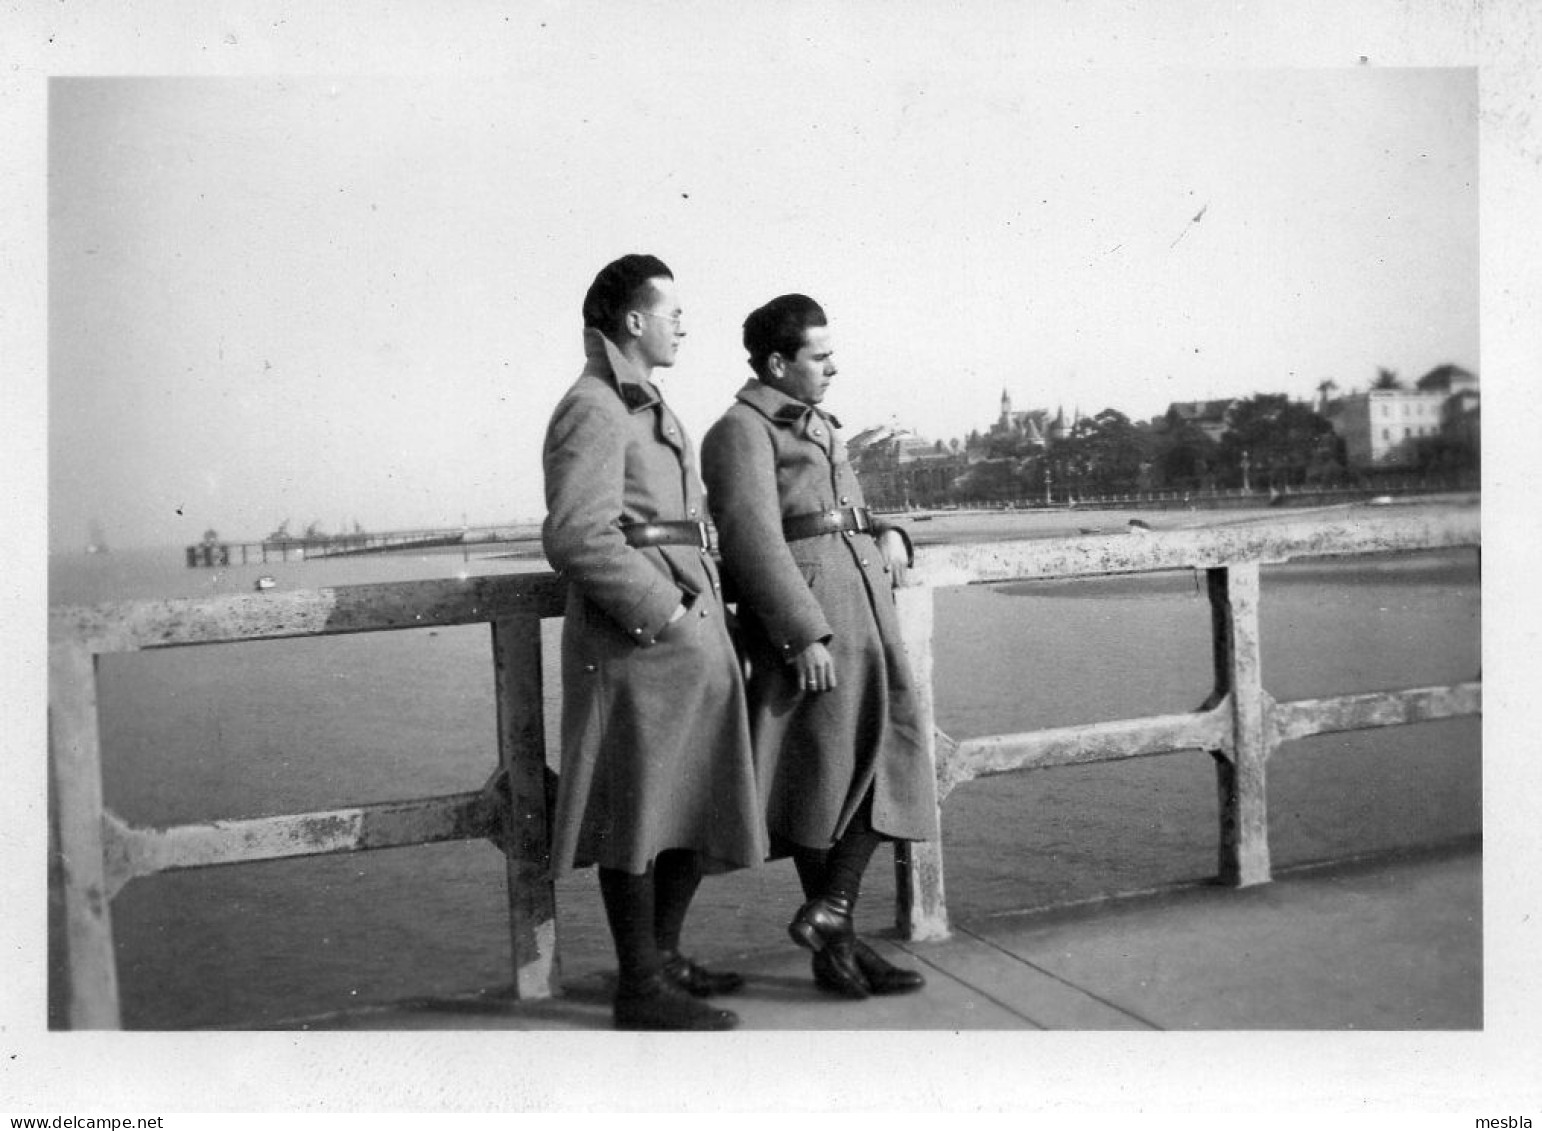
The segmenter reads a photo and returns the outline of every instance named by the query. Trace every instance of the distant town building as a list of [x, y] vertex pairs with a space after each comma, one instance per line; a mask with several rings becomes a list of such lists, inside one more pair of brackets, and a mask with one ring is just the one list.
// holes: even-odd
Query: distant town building
[[1345, 459], [1352, 470], [1371, 470], [1414, 466], [1420, 462], [1421, 447], [1437, 440], [1464, 442], [1476, 446], [1479, 439], [1479, 396], [1477, 375], [1453, 365], [1442, 365], [1419, 379], [1415, 388], [1375, 388], [1327, 401], [1325, 414], [1345, 444]]
[[1456, 366], [1447, 364], [1436, 368], [1419, 380], [1418, 389], [1427, 392], [1445, 392], [1447, 396], [1441, 411], [1441, 428], [1443, 437], [1455, 443], [1466, 445], [1476, 454], [1480, 441], [1480, 399], [1477, 375]]
[[1062, 439], [1066, 434], [1066, 423], [1063, 408], [1059, 409], [1054, 417], [1050, 417], [1047, 409], [1037, 409], [1014, 411], [1009, 391], [1003, 389], [998, 418], [991, 427], [989, 435], [993, 437], [1018, 439], [1032, 447], [1045, 447], [1049, 441]]
[[848, 454], [860, 477], [865, 498], [872, 507], [890, 509], [933, 505], [946, 501], [955, 479], [968, 468], [968, 457], [955, 440], [952, 444], [928, 440], [895, 424], [864, 429], [846, 441]]
[[[1468, 473], [1477, 466], [1480, 419], [1478, 380], [1475, 374], [1452, 364], [1432, 369], [1410, 389], [1399, 387], [1390, 370], [1369, 390], [1335, 397], [1336, 382], [1324, 379], [1314, 401], [1291, 404], [1297, 426], [1314, 412], [1326, 419], [1343, 445], [1309, 426], [1301, 443], [1311, 450], [1288, 457], [1262, 441], [1253, 401], [1285, 398], [1222, 398], [1171, 402], [1164, 413], [1148, 422], [1129, 422], [1111, 410], [1107, 421], [1101, 413], [1084, 434], [1079, 407], [1068, 420], [1064, 408], [1018, 410], [1004, 388], [995, 420], [963, 440], [933, 441], [894, 423], [862, 429], [847, 440], [848, 455], [861, 477], [869, 505], [886, 510], [933, 506], [963, 500], [1060, 499], [1082, 491], [1149, 490], [1173, 484], [1204, 487], [1261, 481], [1265, 473], [1279, 478], [1281, 466], [1301, 464], [1309, 481], [1326, 482], [1331, 475], [1417, 468], [1423, 473]], [[1238, 454], [1227, 435], [1238, 431], [1256, 437]], [[1196, 444], [1195, 431], [1207, 439]]]
[[1442, 433], [1447, 439], [1460, 444], [1467, 445], [1472, 453], [1476, 454], [1479, 450], [1481, 434], [1481, 419], [1479, 395], [1476, 390], [1453, 393], [1442, 407]]
[[1420, 391], [1444, 393], [1448, 395], [1463, 394], [1477, 395], [1479, 382], [1477, 376], [1469, 371], [1451, 364], [1445, 364], [1434, 369], [1419, 379], [1416, 386]]
[[1176, 430], [1186, 425], [1192, 425], [1200, 430], [1210, 440], [1218, 442], [1228, 429], [1230, 412], [1238, 402], [1237, 397], [1184, 402], [1171, 402], [1165, 415], [1157, 423], [1159, 427]]
[[848, 453], [861, 478], [865, 496], [873, 507], [896, 509], [937, 505], [949, 501], [972, 466], [987, 462], [1020, 463], [1024, 458], [1046, 453], [1051, 443], [1068, 439], [1081, 416], [1077, 409], [1068, 424], [1063, 406], [1052, 413], [1047, 409], [1014, 410], [1010, 393], [1003, 389], [997, 418], [984, 433], [973, 431], [966, 440], [934, 441], [894, 424], [866, 428], [846, 440]]

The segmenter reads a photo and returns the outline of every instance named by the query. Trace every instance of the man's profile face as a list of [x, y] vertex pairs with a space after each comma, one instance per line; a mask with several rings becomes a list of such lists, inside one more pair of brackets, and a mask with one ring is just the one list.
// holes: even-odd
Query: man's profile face
[[672, 278], [659, 276], [652, 279], [639, 304], [634, 308], [640, 316], [638, 320], [641, 324], [638, 343], [643, 359], [652, 367], [670, 367], [674, 365], [685, 332], [681, 327], [682, 310], [675, 282]]
[[774, 355], [783, 361], [782, 372], [776, 386], [789, 396], [806, 404], [814, 405], [822, 401], [831, 381], [838, 371], [833, 359], [833, 347], [828, 326], [808, 327], [804, 332], [803, 344], [792, 358], [780, 354]]

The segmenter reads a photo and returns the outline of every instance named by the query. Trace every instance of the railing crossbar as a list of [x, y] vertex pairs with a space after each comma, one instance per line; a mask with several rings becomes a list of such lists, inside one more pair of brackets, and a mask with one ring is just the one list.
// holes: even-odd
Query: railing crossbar
[[[938, 783], [942, 797], [966, 782], [999, 774], [1171, 754], [1197, 750], [1226, 755], [1232, 746], [1229, 701], [1208, 710], [1167, 716], [1149, 716], [1010, 734], [969, 737], [941, 745], [938, 756]], [[1277, 743], [1328, 733], [1372, 729], [1481, 715], [1481, 682], [1466, 683], [1274, 703], [1265, 716]]]
[[1480, 534], [1479, 517], [1475, 509], [1432, 516], [1369, 515], [1304, 518], [1193, 529], [925, 547], [925, 562], [918, 562], [917, 582], [934, 587], [1043, 579], [1081, 578], [1116, 574], [1227, 568], [1249, 563], [1277, 564], [1300, 558], [1351, 556], [1478, 545]]
[[485, 792], [470, 792], [408, 801], [379, 803], [333, 810], [157, 827], [130, 826], [111, 812], [104, 814], [104, 849], [109, 896], [114, 894], [129, 880], [164, 872], [299, 857], [394, 848], [495, 836], [499, 828], [494, 798]]
[[145, 649], [477, 624], [518, 617], [557, 617], [563, 612], [564, 591], [555, 574], [518, 574], [378, 584], [186, 600], [157, 600], [50, 609], [50, 638], [76, 640], [97, 653], [130, 652]]
[[1008, 772], [1119, 760], [1191, 750], [1227, 749], [1231, 743], [1227, 703], [1207, 711], [1085, 724], [1017, 734], [981, 736], [959, 740], [953, 753], [942, 760], [938, 770], [939, 785], [945, 792], [967, 780]]
[[1321, 734], [1400, 725], [1479, 715], [1482, 709], [1482, 684], [1476, 680], [1458, 684], [1302, 700], [1276, 704], [1273, 713], [1273, 722], [1278, 741], [1294, 740]]

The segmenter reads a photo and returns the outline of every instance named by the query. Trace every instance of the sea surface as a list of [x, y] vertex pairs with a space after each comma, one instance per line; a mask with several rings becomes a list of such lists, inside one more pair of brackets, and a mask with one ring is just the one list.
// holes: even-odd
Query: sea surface
[[[177, 649], [104, 658], [99, 679], [106, 802], [125, 821], [152, 826], [338, 807], [478, 789], [496, 764], [490, 635], [485, 625]], [[503, 860], [488, 843], [463, 843], [205, 869], [132, 880], [112, 904], [125, 1027], [156, 1029], [263, 1026], [365, 1003], [459, 993], [507, 984], [510, 978]], [[1195, 709], [1211, 690], [1210, 623], [1202, 576], [1174, 574], [945, 589], [936, 594], [936, 695], [939, 726], [955, 738]], [[947, 903], [955, 922], [1206, 878], [1216, 873], [1217, 786], [1209, 755], [1193, 752], [1109, 764], [1000, 775], [958, 787], [943, 805]], [[1481, 670], [1478, 552], [1446, 551], [1264, 567], [1261, 609], [1265, 689], [1278, 701], [1471, 679]], [[1286, 745], [1269, 765], [1271, 845], [1275, 867], [1475, 838], [1482, 830], [1481, 723], [1473, 718], [1309, 739]], [[282, 589], [546, 569], [544, 562], [463, 550], [188, 569], [181, 547], [52, 558], [50, 604], [248, 593], [265, 573]], [[713, 962], [787, 944], [783, 928], [801, 897], [789, 862], [705, 880], [687, 927], [686, 950]], [[911, 527], [919, 542], [1053, 536], [1121, 527], [1135, 513], [947, 515]], [[564, 976], [614, 967], [592, 870], [559, 884], [559, 932]], [[869, 932], [891, 925], [894, 889], [887, 851], [870, 869], [858, 923]], [[1157, 528], [1252, 521], [1258, 514], [1152, 512], [1141, 517]], [[557, 622], [546, 623], [548, 720], [558, 719]]]

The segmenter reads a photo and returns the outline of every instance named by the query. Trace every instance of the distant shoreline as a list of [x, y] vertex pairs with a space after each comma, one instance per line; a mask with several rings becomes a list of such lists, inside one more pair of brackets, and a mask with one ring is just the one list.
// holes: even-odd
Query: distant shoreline
[[[1190, 529], [1234, 525], [1296, 517], [1330, 511], [1381, 510], [1415, 507], [1461, 507], [1481, 505], [1481, 495], [1477, 491], [1403, 496], [1381, 505], [1366, 499], [1322, 503], [1309, 501], [1312, 496], [1284, 496], [1278, 505], [1214, 506], [1207, 499], [1198, 499], [1192, 508], [1174, 504], [1158, 505], [1137, 503], [1023, 508], [975, 507], [954, 509], [920, 508], [913, 511], [874, 512], [885, 520], [905, 527], [917, 547], [1008, 539], [1036, 539], [1124, 533], [1131, 518], [1137, 517], [1153, 530]], [[519, 523], [503, 529], [527, 530], [514, 537], [470, 540], [449, 545], [380, 550], [380, 556], [403, 553], [426, 556], [451, 555], [490, 559], [536, 560], [542, 558], [539, 523]], [[167, 552], [181, 555], [186, 547], [129, 545], [118, 548], [119, 553]], [[50, 550], [49, 558], [65, 559], [85, 555], [84, 549]], [[374, 556], [367, 553], [354, 553], [355, 557]]]

